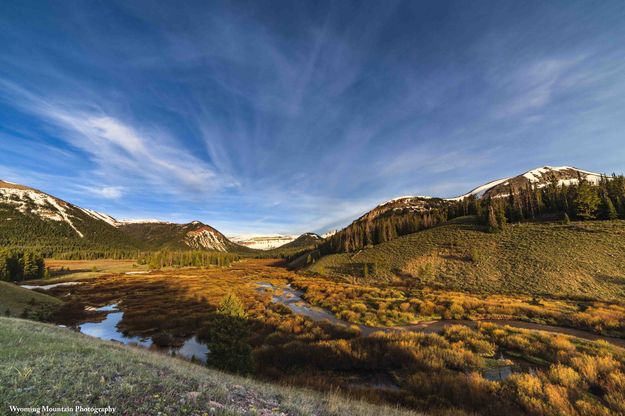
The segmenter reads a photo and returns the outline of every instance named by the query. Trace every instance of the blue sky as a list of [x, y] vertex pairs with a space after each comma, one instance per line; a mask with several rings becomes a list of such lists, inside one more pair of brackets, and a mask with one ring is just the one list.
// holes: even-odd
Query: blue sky
[[485, 182], [544, 165], [570, 165], [601, 172], [625, 172], [625, 3], [621, 1], [490, 1], [230, 1], [141, 2], [137, 1], [5, 1], [0, 4], [0, 178], [33, 186], [74, 203], [122, 218], [155, 218], [177, 221], [201, 220], [229, 234], [321, 232], [345, 224], [381, 201], [405, 194], [455, 196]]

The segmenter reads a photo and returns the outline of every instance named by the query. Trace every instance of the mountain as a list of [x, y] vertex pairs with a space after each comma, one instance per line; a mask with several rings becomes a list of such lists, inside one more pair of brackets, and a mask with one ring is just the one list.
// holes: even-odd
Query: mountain
[[304, 233], [298, 237], [294, 240], [282, 246], [280, 246], [284, 249], [299, 248], [313, 247], [324, 239], [316, 233]]
[[216, 229], [200, 222], [196, 221], [186, 224], [180, 224], [167, 222], [149, 221], [125, 221], [118, 223], [117, 227], [123, 232], [137, 240], [144, 242], [148, 248], [155, 249], [165, 248], [172, 249], [203, 249], [219, 251], [236, 251], [244, 248], [232, 242]]
[[141, 247], [141, 242], [135, 240], [114, 226], [116, 222], [112, 217], [79, 207], [33, 188], [0, 180], [0, 247], [32, 247], [57, 251], [107, 249], [137, 249]]
[[580, 178], [594, 184], [598, 184], [604, 175], [568, 166], [555, 167], [545, 166], [525, 172], [516, 176], [499, 179], [481, 185], [462, 195], [452, 198], [436, 198], [428, 196], [406, 196], [395, 198], [381, 204], [358, 219], [370, 220], [383, 213], [393, 210], [423, 211], [442, 205], [447, 201], [459, 201], [472, 196], [478, 199], [484, 199], [510, 196], [510, 189], [514, 194], [530, 185], [539, 188], [544, 187], [552, 183], [556, 183], [560, 186], [565, 185], [578, 184]]
[[399, 215], [409, 213], [424, 213], [436, 208], [441, 208], [447, 205], [447, 200], [440, 198], [436, 198], [425, 196], [404, 196], [390, 200], [379, 205], [374, 208], [357, 219], [355, 222], [365, 222], [372, 221], [384, 216], [393, 215]]
[[242, 246], [258, 250], [272, 250], [283, 246], [295, 240], [297, 236], [283, 235], [276, 235], [274, 236], [240, 236], [230, 237], [231, 240]]
[[529, 189], [541, 189], [550, 184], [565, 185], [574, 185], [583, 180], [596, 185], [601, 181], [603, 175], [568, 166], [556, 167], [547, 166], [531, 170], [516, 176], [491, 181], [455, 198], [446, 198], [426, 196], [404, 196], [386, 201], [367, 212], [343, 229], [329, 237], [320, 247], [322, 254], [356, 251], [368, 246], [391, 240], [399, 236], [416, 232], [443, 223], [449, 218], [468, 213], [467, 201], [474, 199], [482, 201], [506, 197], [512, 194], [518, 194]]
[[128, 250], [168, 248], [173, 249], [202, 249], [222, 251], [236, 251], [244, 248], [228, 240], [222, 233], [211, 227], [198, 221], [182, 224], [153, 221], [119, 221], [109, 215], [80, 207], [33, 188], [0, 180], [0, 246], [9, 247], [30, 247], [55, 252], [77, 250]]
[[347, 251], [353, 251], [440, 224], [458, 214], [450, 215], [450, 207], [460, 204], [466, 205], [466, 199], [488, 200], [500, 198], [526, 191], [530, 186], [535, 190], [551, 184], [566, 185], [578, 184], [581, 178], [595, 185], [601, 181], [602, 175], [568, 166], [556, 167], [545, 166], [511, 177], [496, 180], [477, 187], [465, 194], [455, 198], [444, 198], [424, 196], [406, 196], [390, 200], [379, 205], [357, 219], [347, 227], [322, 241], [314, 241], [318, 236], [310, 234], [298, 237], [290, 236], [271, 236], [239, 238], [234, 242], [212, 227], [197, 221], [186, 224], [178, 224], [156, 221], [119, 221], [109, 215], [80, 207], [33, 188], [0, 180], [0, 245], [7, 247], [34, 247], [51, 251], [94, 250], [128, 250], [168, 248], [175, 249], [202, 249], [224, 251], [237, 251], [255, 249], [271, 250], [279, 247], [296, 248], [320, 244], [322, 253]]
[[508, 196], [511, 190], [516, 193], [530, 185], [540, 188], [544, 187], [551, 183], [555, 183], [559, 185], [565, 185], [578, 184], [580, 179], [596, 184], [600, 182], [603, 175], [568, 166], [555, 167], [547, 166], [534, 169], [517, 176], [505, 178], [493, 181], [476, 188], [463, 195], [447, 200], [461, 200], [470, 196], [474, 196], [481, 199], [503, 197]]

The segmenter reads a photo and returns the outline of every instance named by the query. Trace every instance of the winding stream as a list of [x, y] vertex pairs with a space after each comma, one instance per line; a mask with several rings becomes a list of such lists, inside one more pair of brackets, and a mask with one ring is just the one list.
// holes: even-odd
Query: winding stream
[[[566, 335], [588, 340], [602, 340], [617, 346], [625, 348], [625, 339], [599, 335], [591, 332], [577, 329], [512, 320], [494, 320], [490, 319], [478, 321], [464, 320], [440, 320], [428, 321], [414, 324], [390, 327], [378, 327], [356, 324], [337, 318], [331, 311], [312, 305], [303, 299], [304, 292], [287, 285], [278, 287], [270, 283], [257, 282], [257, 292], [270, 294], [272, 302], [282, 304], [288, 308], [295, 314], [304, 316], [318, 322], [326, 321], [335, 325], [350, 327], [356, 326], [360, 329], [362, 337], [377, 332], [395, 332], [408, 331], [428, 333], [440, 332], [446, 327], [454, 325], [462, 325], [472, 328], [476, 328], [479, 322], [489, 322], [516, 328], [533, 330]], [[87, 322], [80, 325], [79, 329], [82, 333], [105, 340], [109, 340], [130, 345], [135, 345], [188, 359], [206, 362], [206, 358], [209, 351], [206, 345], [199, 342], [195, 336], [188, 339], [178, 348], [162, 348], [155, 345], [149, 337], [145, 338], [125, 335], [116, 327], [123, 318], [124, 312], [115, 304], [110, 304], [95, 310], [101, 312], [106, 312], [105, 319], [95, 322]], [[503, 379], [510, 375], [512, 368], [506, 365], [490, 369], [484, 374], [486, 378], [494, 380]], [[59, 286], [68, 286], [77, 285], [84, 282], [64, 282], [55, 284], [36, 286], [22, 285], [23, 288], [48, 290]]]
[[83, 282], [60, 282], [62, 283], [58, 283], [46, 285], [20, 285], [20, 287], [27, 289], [34, 290], [32, 289], [48, 290], [56, 287], [67, 286], [81, 285]]
[[293, 288], [289, 285], [282, 287], [276, 287], [269, 283], [259, 282], [257, 291], [271, 291], [273, 302], [280, 303], [288, 307], [293, 313], [302, 315], [316, 321], [322, 321], [326, 320], [336, 325], [351, 326], [357, 326], [364, 337], [375, 332], [395, 332], [408, 331], [428, 333], [440, 332], [446, 327], [454, 325], [462, 325], [472, 328], [476, 328], [479, 322], [487, 322], [522, 329], [526, 329], [566, 335], [592, 341], [597, 340], [602, 340], [617, 346], [625, 348], [625, 339], [600, 335], [585, 330], [535, 323], [513, 320], [501, 320], [487, 319], [475, 321], [469, 320], [440, 320], [426, 321], [416, 324], [387, 327], [374, 327], [361, 324], [355, 324], [337, 317], [327, 310], [311, 305], [302, 298], [303, 292]]

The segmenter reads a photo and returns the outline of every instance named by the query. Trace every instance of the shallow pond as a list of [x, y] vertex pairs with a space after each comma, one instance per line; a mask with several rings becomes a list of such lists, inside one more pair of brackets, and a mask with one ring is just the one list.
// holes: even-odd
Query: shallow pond
[[202, 362], [206, 362], [206, 356], [209, 350], [206, 345], [199, 342], [195, 336], [188, 338], [180, 348], [162, 348], [155, 346], [150, 338], [144, 338], [133, 336], [127, 336], [117, 329], [117, 325], [123, 318], [124, 313], [118, 309], [117, 304], [112, 304], [96, 309], [96, 311], [103, 312], [108, 312], [105, 319], [99, 322], [89, 322], [82, 324], [78, 327], [81, 333], [100, 339], [119, 342], [124, 344], [135, 345], [154, 350], [190, 359], [194, 359]]

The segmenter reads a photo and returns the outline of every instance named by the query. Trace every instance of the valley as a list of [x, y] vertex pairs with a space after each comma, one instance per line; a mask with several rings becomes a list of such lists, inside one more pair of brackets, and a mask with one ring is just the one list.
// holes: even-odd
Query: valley
[[266, 1], [128, 0], [96, 1], [0, 1], [0, 416], [625, 416], [625, 9], [624, 1]]
[[[93, 336], [148, 348], [160, 355], [175, 355], [201, 364], [209, 360], [209, 365], [271, 381], [324, 391], [339, 389], [346, 395], [379, 404], [400, 402], [418, 410], [456, 408], [457, 412], [478, 410], [483, 414], [498, 414], [502, 409], [520, 415], [519, 397], [509, 391], [503, 396], [503, 389], [519, 389], [538, 372], [547, 371], [554, 356], [558, 356], [564, 372], [579, 374], [581, 383], [590, 383], [580, 366], [597, 353], [616, 361], [625, 360], [624, 338], [625, 314], [611, 316], [618, 324], [609, 330], [588, 327], [583, 320], [566, 320], [577, 314], [592, 314], [610, 307], [624, 307], [602, 301], [524, 296], [494, 295], [473, 295], [384, 284], [378, 285], [334, 277], [312, 276], [287, 270], [281, 262], [270, 259], [243, 259], [225, 268], [166, 268], [148, 272], [134, 271], [132, 266], [101, 276], [83, 276], [80, 271], [57, 279], [28, 283], [53, 285], [41, 292], [65, 301], [53, 318], [55, 323], [73, 327]], [[457, 392], [432, 402], [431, 389], [471, 389], [473, 396], [468, 406], [468, 396]], [[229, 317], [220, 312], [224, 299], [234, 295], [243, 313]], [[600, 401], [590, 393], [582, 397], [592, 406], [599, 406]], [[580, 384], [566, 386], [568, 394], [579, 394]], [[549, 376], [540, 383], [558, 382]], [[80, 284], [53, 286], [55, 282]], [[434, 367], [442, 375], [432, 378]], [[460, 304], [464, 315], [456, 315]], [[64, 263], [58, 260], [50, 263], [59, 266]]]
[[[0, 225], [1, 229], [0, 272], [0, 293], [1, 327], [23, 326], [16, 318], [48, 322], [58, 329], [37, 329], [64, 338], [98, 338], [150, 356], [159, 366], [192, 365], [209, 373], [217, 370], [253, 378], [254, 382], [305, 390], [304, 397], [315, 402], [318, 393], [340, 392], [341, 399], [372, 408], [391, 405], [432, 415], [569, 415], [619, 414], [623, 409], [625, 378], [625, 239], [625, 177], [607, 177], [568, 167], [544, 167], [475, 188], [461, 198], [400, 197], [378, 205], [338, 231], [324, 238], [308, 232], [279, 246], [260, 251], [231, 241], [216, 229], [199, 221], [181, 224], [159, 221], [120, 221], [99, 212], [87, 210], [28, 187], [0, 182]], [[166, 384], [165, 395], [181, 395], [172, 384]], [[201, 408], [184, 399], [192, 415]], [[22, 404], [29, 394], [11, 395]]]

